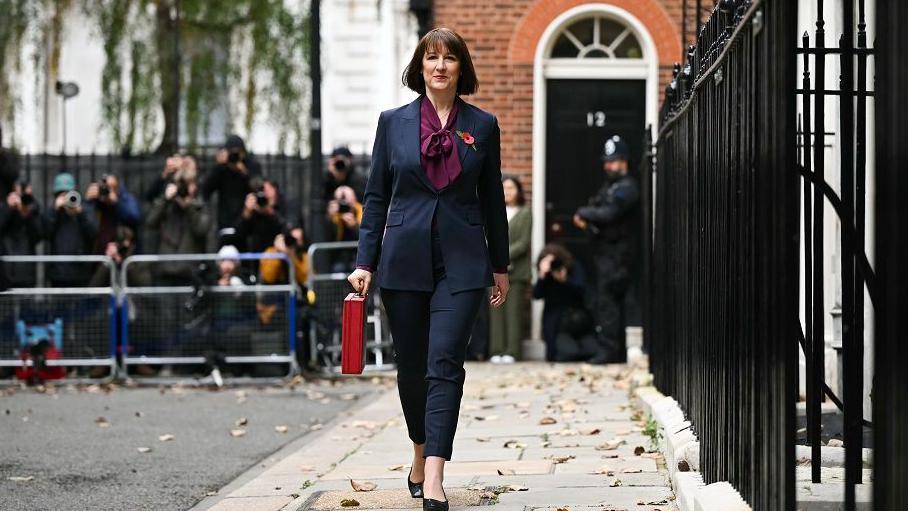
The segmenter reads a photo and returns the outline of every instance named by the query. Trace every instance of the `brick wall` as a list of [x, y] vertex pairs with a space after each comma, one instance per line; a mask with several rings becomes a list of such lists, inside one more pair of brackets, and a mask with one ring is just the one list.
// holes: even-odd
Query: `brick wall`
[[[434, 26], [452, 28], [463, 36], [469, 45], [480, 82], [479, 92], [466, 100], [497, 115], [502, 132], [502, 170], [520, 175], [528, 191], [532, 194], [532, 161], [533, 61], [537, 45], [544, 30], [560, 14], [578, 5], [590, 3], [582, 0], [447, 0], [435, 3]], [[682, 0], [603, 0], [631, 13], [645, 25], [656, 44], [660, 70], [660, 92], [671, 78], [672, 63], [681, 58], [680, 32]]]

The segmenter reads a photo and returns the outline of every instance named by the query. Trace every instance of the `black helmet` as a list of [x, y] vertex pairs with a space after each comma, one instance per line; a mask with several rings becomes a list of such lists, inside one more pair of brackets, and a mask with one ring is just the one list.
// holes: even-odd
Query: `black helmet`
[[626, 161], [629, 160], [629, 149], [627, 145], [620, 136], [614, 135], [605, 142], [601, 155], [601, 161], [605, 162], [608, 161], [622, 160]]

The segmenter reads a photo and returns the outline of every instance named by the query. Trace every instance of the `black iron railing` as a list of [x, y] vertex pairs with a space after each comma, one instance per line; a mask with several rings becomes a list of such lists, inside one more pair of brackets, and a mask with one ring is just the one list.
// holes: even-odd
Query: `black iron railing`
[[795, 508], [794, 448], [797, 348], [792, 331], [798, 319], [798, 175], [792, 171], [795, 161], [795, 41], [796, 3], [783, 0], [723, 0], [703, 27], [684, 67], [677, 66], [674, 84], [669, 88], [656, 147], [654, 220], [651, 231], [652, 255], [648, 309], [644, 328], [657, 388], [676, 398], [688, 414], [701, 444], [701, 469], [706, 482], [729, 480], [758, 511]]
[[908, 501], [908, 381], [903, 364], [908, 358], [908, 344], [905, 340], [905, 325], [901, 323], [908, 311], [908, 202], [908, 123], [908, 103], [905, 96], [908, 86], [908, 31], [903, 30], [908, 22], [908, 2], [877, 2], [876, 108], [876, 209], [876, 263], [879, 297], [874, 324], [875, 374], [873, 395], [874, 443], [874, 508], [880, 510], [903, 509]]
[[[803, 277], [804, 299], [802, 348], [805, 356], [807, 441], [811, 447], [811, 478], [813, 483], [821, 483], [821, 452], [824, 436], [821, 404], [827, 396], [842, 411], [843, 421], [841, 436], [845, 446], [845, 510], [854, 510], [856, 505], [856, 485], [862, 483], [862, 452], [865, 429], [872, 425], [864, 418], [865, 390], [865, 336], [864, 331], [865, 289], [874, 307], [878, 304], [877, 282], [865, 251], [867, 148], [868, 132], [866, 123], [869, 98], [874, 94], [868, 90], [868, 60], [874, 53], [868, 46], [864, 2], [842, 1], [842, 32], [835, 47], [825, 47], [824, 1], [818, 0], [814, 47], [810, 46], [810, 33], [805, 31], [799, 51], [802, 61], [801, 87], [797, 90], [801, 103], [798, 168], [803, 179], [802, 208], [804, 270]], [[826, 381], [826, 338], [825, 323], [831, 311], [827, 309], [825, 285], [834, 280], [840, 293], [835, 300], [840, 305], [842, 370], [840, 396], [834, 395]], [[830, 207], [840, 228], [838, 253], [840, 265], [831, 272], [826, 270], [824, 211]], [[827, 84], [826, 71], [829, 59], [838, 60], [840, 72], [838, 84]], [[839, 120], [833, 125], [827, 120], [826, 109], [830, 97], [838, 100]], [[827, 129], [838, 133], [838, 152], [830, 155], [825, 144]], [[838, 176], [833, 176], [827, 169], [829, 159], [837, 160]]]

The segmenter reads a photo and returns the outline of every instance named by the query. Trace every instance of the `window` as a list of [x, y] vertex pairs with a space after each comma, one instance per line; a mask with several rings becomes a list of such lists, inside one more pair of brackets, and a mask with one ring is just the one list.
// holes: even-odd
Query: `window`
[[565, 28], [557, 38], [550, 55], [551, 58], [563, 58], [576, 59], [593, 58], [616, 59], [642, 59], [643, 55], [642, 49], [639, 41], [630, 28], [610, 18], [596, 16], [577, 21]]

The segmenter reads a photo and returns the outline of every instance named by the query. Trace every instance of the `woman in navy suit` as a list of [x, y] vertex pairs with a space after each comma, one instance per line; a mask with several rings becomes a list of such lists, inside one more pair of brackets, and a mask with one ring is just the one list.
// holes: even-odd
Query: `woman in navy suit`
[[465, 102], [459, 96], [473, 94], [479, 86], [464, 38], [448, 28], [432, 29], [420, 41], [401, 80], [420, 96], [409, 104], [380, 113], [366, 190], [357, 257], [357, 268], [347, 279], [360, 294], [367, 294], [376, 271], [382, 300], [388, 314], [398, 372], [398, 388], [409, 435], [414, 445], [414, 459], [407, 483], [413, 497], [424, 497], [423, 509], [448, 510], [448, 504], [442, 487], [444, 462], [450, 460], [465, 377], [463, 365], [471, 329], [489, 286], [493, 287], [489, 300], [492, 306], [501, 307], [508, 293], [508, 228], [500, 169], [500, 130], [495, 116]]

